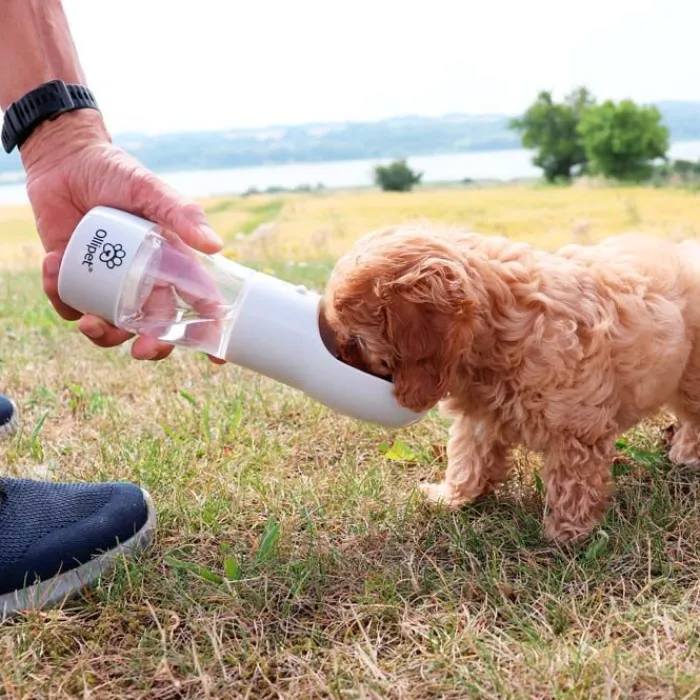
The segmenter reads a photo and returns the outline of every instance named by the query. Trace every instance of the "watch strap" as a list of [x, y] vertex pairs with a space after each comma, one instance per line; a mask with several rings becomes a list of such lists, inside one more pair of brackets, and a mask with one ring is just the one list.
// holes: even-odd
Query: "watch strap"
[[20, 148], [38, 126], [45, 121], [53, 120], [63, 113], [86, 108], [99, 109], [93, 93], [85, 86], [77, 84], [67, 84], [60, 80], [54, 80], [45, 83], [27, 93], [9, 106], [4, 115], [1, 139], [4, 150], [9, 154], [15, 147]]

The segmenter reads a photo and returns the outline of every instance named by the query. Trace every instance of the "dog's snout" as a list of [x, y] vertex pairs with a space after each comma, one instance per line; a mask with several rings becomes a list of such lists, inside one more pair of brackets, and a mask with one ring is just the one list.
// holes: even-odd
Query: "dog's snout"
[[[371, 375], [390, 382], [392, 381], [392, 376], [385, 364], [382, 364], [382, 370], [378, 371], [372, 367], [363, 350], [362, 342], [357, 336], [351, 336], [347, 341], [338, 345], [338, 359], [353, 367]], [[383, 372], [384, 367], [388, 370]]]

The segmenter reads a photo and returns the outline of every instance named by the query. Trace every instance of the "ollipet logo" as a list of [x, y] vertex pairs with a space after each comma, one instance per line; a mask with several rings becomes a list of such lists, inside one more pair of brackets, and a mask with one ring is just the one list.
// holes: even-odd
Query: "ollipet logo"
[[121, 266], [126, 255], [126, 252], [120, 243], [113, 244], [106, 241], [107, 235], [107, 231], [103, 229], [97, 229], [94, 234], [86, 246], [86, 250], [81, 264], [88, 267], [88, 272], [92, 273], [94, 266], [96, 257], [110, 269]]
[[126, 254], [121, 244], [117, 244], [105, 243], [99, 256], [100, 261], [106, 264], [106, 266], [110, 269], [121, 266]]

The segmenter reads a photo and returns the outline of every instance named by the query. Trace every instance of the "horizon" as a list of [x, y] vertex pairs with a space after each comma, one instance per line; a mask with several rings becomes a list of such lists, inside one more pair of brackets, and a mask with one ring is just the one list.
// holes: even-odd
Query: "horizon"
[[320, 0], [300, 0], [292, 6], [277, 0], [242, 6], [222, 0], [200, 0], [196, 7], [159, 0], [124, 0], [118, 3], [63, 0], [88, 83], [94, 91], [112, 134], [162, 134], [260, 129], [311, 124], [370, 123], [412, 115], [435, 119], [449, 114], [509, 116], [520, 115], [542, 90], [550, 90], [557, 98], [583, 84], [600, 100], [630, 98], [640, 103], [700, 101], [694, 58], [695, 29], [700, 23], [700, 6], [681, 0], [671, 14], [661, 0], [592, 0], [572, 21], [557, 0], [533, 0], [525, 6], [512, 0], [498, 0], [486, 6], [455, 6], [454, 0], [434, 0], [428, 13], [395, 0], [358, 0], [351, 6], [329, 7]]
[[[490, 120], [509, 119], [519, 115], [523, 112], [505, 113], [484, 113], [449, 112], [442, 114], [396, 114], [374, 119], [343, 119], [320, 121], [309, 121], [293, 123], [274, 123], [262, 124], [254, 126], [246, 125], [213, 129], [198, 129], [161, 132], [150, 132], [143, 130], [113, 133], [116, 137], [134, 135], [157, 136], [185, 134], [192, 135], [210, 133], [217, 133], [259, 131], [271, 129], [313, 127], [353, 125], [368, 125], [394, 121], [414, 119], [421, 120], [444, 120], [449, 118], [458, 117], [470, 119], [486, 119]], [[690, 100], [664, 99], [642, 104], [646, 105], [700, 105], [700, 99]]]

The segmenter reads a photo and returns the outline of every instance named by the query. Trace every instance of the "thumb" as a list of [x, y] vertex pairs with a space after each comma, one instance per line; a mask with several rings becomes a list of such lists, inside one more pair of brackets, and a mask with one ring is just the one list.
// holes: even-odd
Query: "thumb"
[[208, 223], [206, 213], [200, 205], [185, 198], [153, 174], [147, 171], [134, 178], [130, 201], [130, 210], [136, 209], [140, 215], [160, 225], [174, 233], [184, 242], [193, 248], [205, 254], [219, 253], [223, 246], [223, 242]]

